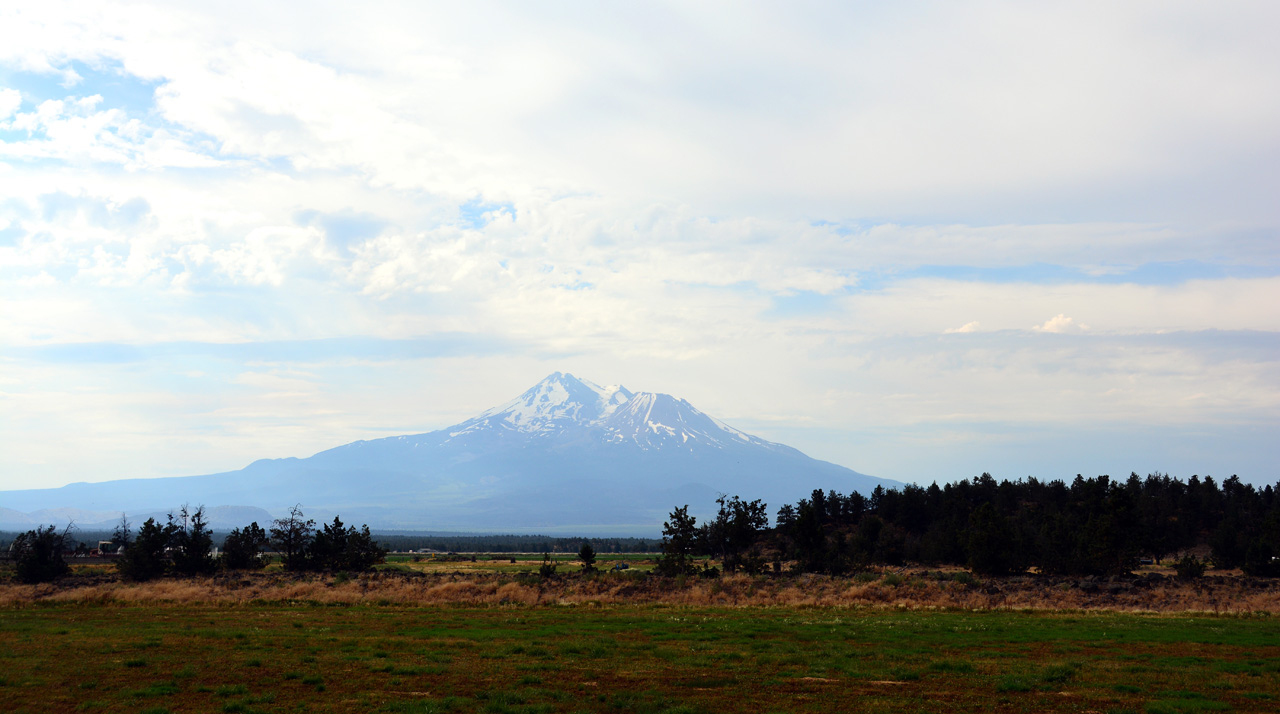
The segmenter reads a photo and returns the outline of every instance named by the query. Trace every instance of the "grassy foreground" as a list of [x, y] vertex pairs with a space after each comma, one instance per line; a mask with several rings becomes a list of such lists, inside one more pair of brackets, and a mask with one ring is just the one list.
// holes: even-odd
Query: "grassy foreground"
[[906, 611], [864, 608], [728, 608], [649, 606], [437, 606], [292, 604], [275, 602], [239, 605], [50, 603], [0, 608], [0, 712], [670, 712], [986, 712], [1129, 712], [1274, 711], [1280, 707], [1280, 620], [1272, 616], [1208, 616], [1102, 613]]

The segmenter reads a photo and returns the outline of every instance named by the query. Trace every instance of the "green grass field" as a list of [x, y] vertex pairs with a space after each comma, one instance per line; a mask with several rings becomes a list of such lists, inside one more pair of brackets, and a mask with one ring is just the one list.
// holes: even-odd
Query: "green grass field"
[[262, 604], [237, 607], [193, 605], [134, 606], [60, 605], [0, 609], [0, 711], [9, 712], [589, 712], [936, 712], [1156, 712], [1274, 711], [1280, 708], [1280, 620], [1272, 617], [1214, 617], [998, 612], [917, 612], [865, 609], [606, 607], [423, 608]]

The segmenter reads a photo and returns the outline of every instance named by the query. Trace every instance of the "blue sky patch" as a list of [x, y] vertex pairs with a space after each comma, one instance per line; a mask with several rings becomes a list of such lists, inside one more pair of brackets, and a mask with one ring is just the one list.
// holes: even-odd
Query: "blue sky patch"
[[45, 74], [23, 71], [0, 71], [0, 85], [19, 90], [23, 96], [24, 102], [34, 105], [47, 100], [60, 100], [69, 97], [85, 97], [99, 94], [102, 98], [101, 108], [120, 108], [132, 115], [143, 114], [153, 109], [155, 104], [155, 90], [164, 82], [159, 79], [147, 80], [126, 72], [120, 63], [115, 61], [104, 61], [95, 67], [80, 61], [73, 61], [66, 66], [74, 70], [82, 80], [70, 86], [63, 86], [64, 78], [61, 74]]
[[327, 240], [332, 247], [348, 249], [352, 246], [379, 235], [390, 223], [372, 214], [347, 210], [331, 213], [325, 213], [315, 210], [305, 210], [295, 214], [294, 219], [297, 224], [303, 226], [318, 226], [325, 232]]
[[117, 205], [111, 205], [101, 199], [84, 196], [73, 196], [63, 192], [57, 192], [40, 196], [41, 215], [47, 221], [71, 217], [82, 213], [91, 224], [108, 228], [128, 228], [136, 226], [148, 217], [151, 211], [150, 204], [142, 197], [135, 197]]
[[496, 203], [484, 202], [481, 198], [477, 197], [459, 206], [459, 215], [464, 225], [470, 228], [477, 230], [482, 228], [492, 220], [485, 215], [498, 211], [508, 212], [514, 216], [517, 211], [512, 203]]

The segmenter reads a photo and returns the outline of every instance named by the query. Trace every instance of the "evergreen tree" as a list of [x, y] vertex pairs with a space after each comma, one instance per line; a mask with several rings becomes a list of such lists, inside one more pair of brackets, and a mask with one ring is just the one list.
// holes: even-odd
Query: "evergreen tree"
[[316, 533], [309, 546], [307, 560], [308, 568], [315, 570], [347, 570], [346, 556], [348, 544], [348, 531], [336, 515], [332, 523], [326, 524]]
[[850, 564], [852, 569], [860, 570], [865, 568], [874, 561], [877, 548], [885, 525], [883, 519], [877, 515], [868, 515], [861, 519], [849, 542], [850, 550]]
[[716, 500], [720, 510], [715, 520], [703, 527], [704, 543], [711, 553], [719, 556], [726, 571], [735, 572], [743, 565], [745, 555], [758, 540], [762, 531], [768, 526], [767, 505], [759, 500], [748, 502], [742, 500], [737, 496], [730, 498], [722, 495]]
[[582, 564], [581, 572], [586, 573], [594, 573], [596, 570], [595, 564], [596, 558], [596, 554], [595, 550], [590, 543], [584, 541], [577, 556]]
[[353, 527], [345, 527], [336, 515], [332, 522], [323, 526], [312, 538], [307, 546], [302, 559], [306, 569], [332, 571], [348, 571], [361, 572], [384, 560], [386, 551], [378, 545], [371, 535], [366, 524], [359, 532]]
[[1242, 522], [1234, 513], [1220, 522], [1208, 540], [1211, 547], [1211, 558], [1216, 568], [1229, 569], [1240, 567], [1244, 561], [1246, 553], [1249, 547], [1248, 539]]
[[269, 542], [266, 531], [254, 522], [244, 528], [235, 528], [228, 535], [224, 541], [222, 549], [221, 560], [223, 567], [232, 570], [257, 569], [266, 566], [266, 561], [262, 554], [262, 550], [268, 546]]
[[20, 581], [31, 584], [51, 581], [70, 572], [70, 568], [63, 556], [67, 538], [67, 532], [59, 533], [52, 524], [28, 531], [17, 536], [10, 546], [10, 553], [15, 562], [15, 570]]
[[1264, 521], [1254, 534], [1247, 548], [1241, 567], [1245, 574], [1256, 577], [1280, 577], [1280, 509], [1274, 509], [1266, 516]]
[[349, 527], [347, 538], [346, 563], [347, 569], [355, 571], [363, 571], [371, 569], [374, 565], [384, 562], [387, 550], [379, 545], [372, 536], [367, 524], [363, 524], [359, 531]]
[[972, 571], [981, 575], [994, 576], [1006, 575], [1019, 569], [1013, 546], [1013, 531], [1005, 517], [990, 503], [984, 503], [970, 516], [967, 541], [968, 566]]
[[796, 517], [792, 532], [793, 555], [800, 570], [804, 572], [825, 572], [829, 570], [829, 556], [827, 538], [827, 530], [823, 523], [823, 515], [825, 511], [825, 495], [820, 491], [814, 491], [810, 499], [800, 501], [796, 509]]
[[698, 544], [698, 530], [696, 524], [696, 518], [688, 514], [688, 505], [674, 509], [663, 527], [662, 554], [658, 560], [655, 572], [664, 575], [692, 574], [698, 572], [693, 557]]
[[123, 554], [116, 562], [117, 569], [126, 579], [136, 581], [146, 581], [163, 575], [168, 567], [165, 552], [171, 537], [170, 529], [157, 523], [154, 518], [148, 518], [139, 529], [137, 536], [124, 550]]
[[203, 505], [199, 507], [193, 512], [189, 512], [185, 504], [181, 509], [177, 518], [170, 514], [169, 519], [169, 531], [171, 535], [173, 570], [179, 574], [189, 576], [211, 574], [217, 567], [212, 551], [213, 536], [205, 520]]

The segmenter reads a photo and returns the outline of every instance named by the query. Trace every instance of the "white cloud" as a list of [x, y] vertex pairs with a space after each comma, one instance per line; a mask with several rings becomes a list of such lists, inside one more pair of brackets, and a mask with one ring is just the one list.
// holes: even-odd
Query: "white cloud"
[[[553, 368], [681, 394], [719, 416], [774, 425], [825, 424], [850, 432], [1013, 418], [1067, 426], [1107, 417], [1150, 423], [1197, 414], [1264, 422], [1280, 404], [1272, 364], [1254, 354], [1230, 365], [1209, 358], [1210, 346], [1141, 342], [1184, 331], [1280, 332], [1275, 158], [1280, 158], [1280, 52], [1270, 36], [1279, 12], [1273, 4], [1037, 7], [1008, 3], [788, 6], [658, 4], [631, 8], [387, 4], [376, 13], [336, 3], [307, 6], [308, 23], [296, 23], [297, 5], [251, 5], [213, 12], [203, 4], [49, 3], [0, 9], [0, 67], [40, 75], [46, 96], [0, 89], [0, 172], [0, 351], [70, 343], [248, 342], [339, 337], [425, 338], [457, 332], [517, 345], [504, 354], [366, 363], [338, 360], [306, 374], [218, 357], [104, 372], [16, 357], [29, 390], [11, 405], [44, 399], [41, 418], [5, 443], [34, 464], [43, 438], [125, 414], [69, 454], [164, 451], [175, 471], [203, 470], [159, 442], [171, 422], [204, 463], [225, 467], [230, 443], [245, 460], [327, 447], [372, 424], [438, 427], [508, 398]], [[379, 229], [334, 242], [312, 213], [366, 217]], [[859, 468], [843, 437], [809, 441]], [[171, 395], [192, 388], [181, 379], [205, 384], [190, 409]], [[214, 422], [225, 435], [192, 436]]]
[[[305, 31], [280, 20], [286, 10], [255, 10], [237, 24], [192, 5], [167, 11], [126, 5], [26, 10], [7, 54], [25, 66], [49, 68], [76, 56], [95, 63], [110, 57], [141, 76], [163, 78], [156, 100], [163, 118], [213, 137], [224, 153], [287, 158], [299, 167], [356, 169], [378, 185], [456, 195], [529, 196], [538, 190], [600, 192], [644, 201], [677, 199], [717, 213], [784, 215], [799, 210], [833, 219], [901, 212], [916, 217], [924, 204], [955, 213], [980, 205], [985, 224], [998, 204], [1078, 206], [1082, 196], [1132, 188], [1146, 181], [1189, 180], [1180, 197], [1207, 218], [1231, 187], [1195, 180], [1195, 171], [1279, 150], [1280, 94], [1268, 70], [1280, 57], [1259, 28], [1272, 24], [1276, 10], [1265, 5], [1237, 6], [1230, 12], [1190, 5], [1148, 11], [1078, 4], [1067, 8], [1034, 8], [1000, 2], [964, 6], [776, 8], [734, 8], [727, 24], [725, 8], [664, 8], [560, 17], [517, 5], [452, 8], [392, 6], [375, 18], [336, 5], [314, 10]], [[1272, 208], [1255, 202], [1248, 216], [1274, 218]], [[1240, 188], [1267, 178], [1251, 170], [1237, 180]]]
[[1075, 323], [1074, 319], [1061, 313], [1039, 325], [1033, 326], [1032, 329], [1040, 332], [1059, 333], [1088, 330], [1088, 326]]
[[0, 88], [0, 121], [7, 119], [16, 113], [22, 104], [21, 93], [14, 89], [4, 88]]

